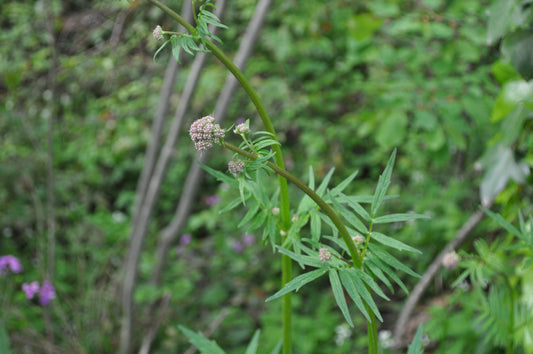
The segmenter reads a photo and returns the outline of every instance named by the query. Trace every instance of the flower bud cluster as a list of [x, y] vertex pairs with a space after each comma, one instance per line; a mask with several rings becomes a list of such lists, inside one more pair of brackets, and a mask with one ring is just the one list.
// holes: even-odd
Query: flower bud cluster
[[331, 260], [332, 256], [328, 249], [326, 248], [320, 248], [319, 251], [319, 257], [322, 262], [325, 262]]
[[249, 126], [247, 122], [245, 122], [237, 125], [234, 130], [234, 133], [240, 135], [248, 133], [250, 129], [249, 130]]
[[158, 40], [162, 40], [163, 38], [163, 36], [162, 31], [163, 33], [162, 27], [158, 25], [153, 31], [153, 35], [154, 39]]
[[235, 174], [241, 174], [244, 170], [245, 164], [243, 161], [239, 160], [234, 160], [236, 161], [232, 161], [228, 162], [228, 169], [230, 173]]
[[221, 128], [219, 124], [215, 123], [215, 119], [210, 116], [206, 116], [202, 118], [197, 120], [191, 125], [189, 133], [195, 145], [195, 148], [199, 151], [203, 151], [207, 150], [212, 147], [214, 143], [219, 143], [219, 139], [223, 139], [225, 135], [225, 131]]
[[457, 266], [460, 260], [460, 259], [456, 252], [455, 251], [451, 251], [445, 255], [442, 261], [443, 266], [448, 269], [450, 270], [454, 270]]

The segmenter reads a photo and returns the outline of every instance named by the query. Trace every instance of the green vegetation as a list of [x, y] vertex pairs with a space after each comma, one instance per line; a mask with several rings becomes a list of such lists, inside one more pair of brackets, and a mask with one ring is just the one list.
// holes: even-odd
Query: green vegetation
[[[147, 226], [135, 286], [130, 351], [147, 345], [153, 353], [183, 353], [193, 344], [206, 352], [265, 353], [282, 351], [282, 296], [292, 291], [292, 348], [295, 353], [360, 353], [368, 350], [367, 325], [376, 316], [380, 351], [388, 352], [393, 344], [390, 334], [410, 292], [434, 260], [482, 204], [486, 217], [473, 227], [457, 250], [459, 264], [438, 270], [406, 324], [402, 350], [447, 353], [533, 352], [533, 217], [533, 133], [533, 10], [530, 2], [521, 0], [465, 1], [375, 1], [273, 1], [243, 73], [264, 105], [264, 113], [242, 88], [234, 93], [223, 125], [231, 143], [240, 140], [232, 132], [239, 117], [248, 118], [251, 132], [269, 131], [243, 142], [245, 174], [235, 179], [226, 169], [238, 149], [214, 148], [204, 167], [215, 176], [204, 177], [187, 220], [170, 247], [164, 248], [167, 260], [158, 281], [152, 273], [160, 260], [159, 243], [174, 214], [188, 174], [197, 159], [187, 130], [195, 119], [212, 114], [228, 71], [209, 52]], [[15, 256], [22, 268], [11, 258], [0, 258], [0, 352], [113, 353], [125, 349], [118, 336], [124, 328], [122, 287], [136, 211], [137, 189], [168, 60], [182, 47], [200, 56], [209, 37], [231, 59], [236, 53], [257, 2], [245, 0], [229, 1], [220, 19], [227, 28], [212, 35], [204, 27], [216, 21], [212, 7], [197, 0], [194, 16], [202, 25], [189, 37], [177, 36], [162, 51], [151, 33], [158, 24], [167, 32], [186, 33], [173, 19], [148, 1], [6, 1], [0, 5], [0, 116], [0, 257]], [[340, 216], [340, 220], [366, 239], [354, 249], [327, 211], [320, 212], [305, 190], [307, 186]], [[169, 112], [180, 106], [194, 56], [181, 54]], [[303, 179], [303, 192], [290, 183], [286, 197], [273, 172]], [[38, 292], [29, 300], [29, 283], [52, 283], [56, 294]], [[293, 258], [291, 281], [283, 289], [279, 281]], [[173, 10], [181, 14], [182, 1], [164, 1]], [[273, 208], [282, 208], [277, 224]], [[171, 129], [170, 112], [163, 133]]]

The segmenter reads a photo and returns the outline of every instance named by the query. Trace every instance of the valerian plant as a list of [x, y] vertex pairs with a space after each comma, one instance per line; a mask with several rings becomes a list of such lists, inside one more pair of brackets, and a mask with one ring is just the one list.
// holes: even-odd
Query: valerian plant
[[[221, 61], [240, 83], [254, 104], [266, 131], [252, 132], [248, 121], [237, 124], [233, 131], [241, 140], [238, 146], [228, 143], [226, 131], [219, 126], [213, 117], [206, 116], [193, 123], [189, 132], [197, 150], [204, 151], [217, 144], [233, 152], [234, 156], [228, 164], [228, 174], [203, 165], [204, 169], [216, 178], [239, 189], [239, 198], [231, 202], [223, 211], [231, 210], [242, 203], [249, 209], [238, 226], [252, 230], [263, 228], [263, 239], [282, 255], [282, 288], [265, 301], [282, 298], [283, 337], [282, 346], [284, 353], [291, 353], [291, 309], [290, 294], [313, 281], [327, 274], [336, 303], [348, 324], [353, 327], [352, 315], [344, 294], [347, 293], [357, 309], [366, 318], [368, 330], [368, 345], [370, 353], [378, 353], [377, 320], [384, 321], [373, 297], [388, 298], [381, 288], [380, 283], [394, 291], [393, 283], [408, 291], [397, 272], [401, 271], [415, 277], [419, 276], [391, 254], [390, 249], [419, 253], [416, 249], [378, 231], [377, 227], [381, 224], [402, 222], [426, 216], [412, 213], [380, 215], [379, 211], [385, 201], [391, 198], [386, 195], [390, 182], [397, 151], [394, 151], [379, 179], [373, 195], [348, 195], [344, 192], [357, 176], [357, 170], [336, 186], [328, 186], [335, 170], [331, 169], [316, 188], [313, 168], [309, 168], [309, 178], [307, 185], [285, 169], [280, 143], [273, 125], [258, 95], [241, 72], [210, 39], [222, 42], [207, 31], [207, 24], [225, 28], [207, 8], [215, 8], [209, 1], [200, 6], [198, 15], [194, 15], [196, 27], [189, 24], [179, 15], [157, 0], [149, 0], [178, 21], [189, 33], [185, 34], [164, 31], [158, 26], [154, 31], [154, 37], [159, 40], [165, 35], [170, 35], [170, 39], [163, 44], [156, 54], [168, 43], [172, 43], [173, 54], [177, 61], [180, 45], [186, 52], [210, 51]], [[223, 352], [216, 344], [182, 327], [184, 332], [195, 345], [219, 352]], [[287, 180], [305, 193], [295, 209], [290, 209]], [[274, 174], [278, 175], [279, 188], [271, 197], [265, 187], [264, 179]], [[303, 269], [313, 268], [292, 279], [292, 260]], [[255, 335], [248, 352], [255, 352], [257, 339]]]

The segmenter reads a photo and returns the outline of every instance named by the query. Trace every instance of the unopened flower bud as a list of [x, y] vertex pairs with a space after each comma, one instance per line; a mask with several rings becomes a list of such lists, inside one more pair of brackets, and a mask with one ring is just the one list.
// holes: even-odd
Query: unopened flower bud
[[448, 253], [443, 257], [442, 263], [444, 267], [450, 270], [452, 270], [456, 268], [459, 262], [459, 257], [455, 251], [452, 251]]
[[249, 132], [249, 126], [247, 122], [245, 122], [237, 125], [234, 130], [234, 133], [240, 135], [245, 134]]
[[279, 207], [273, 207], [271, 211], [272, 215], [276, 216], [279, 215], [280, 211]]
[[325, 262], [331, 260], [332, 256], [328, 249], [326, 248], [320, 248], [319, 251], [319, 257], [322, 262]]
[[162, 31], [163, 33], [162, 27], [158, 25], [153, 31], [153, 37], [157, 40], [162, 40], [163, 38], [163, 36]]
[[360, 235], [355, 235], [357, 236], [353, 236], [352, 239], [355, 243], [360, 244], [361, 244], [365, 241], [364, 237]]

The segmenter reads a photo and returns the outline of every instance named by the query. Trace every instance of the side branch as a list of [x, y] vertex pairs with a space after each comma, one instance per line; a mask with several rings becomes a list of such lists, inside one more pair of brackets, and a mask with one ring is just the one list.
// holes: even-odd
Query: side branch
[[[337, 228], [348, 248], [353, 262], [354, 266], [358, 268], [362, 268], [362, 260], [349, 233], [338, 215], [319, 195], [294, 175], [287, 171], [270, 162], [267, 162], [267, 166], [274, 170], [279, 175], [285, 178], [292, 183], [310, 197], [324, 212], [331, 220]], [[258, 158], [257, 156], [239, 148], [229, 143], [224, 142], [224, 146], [230, 150], [254, 160]]]

